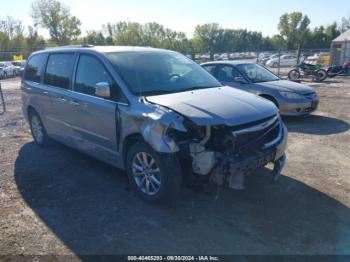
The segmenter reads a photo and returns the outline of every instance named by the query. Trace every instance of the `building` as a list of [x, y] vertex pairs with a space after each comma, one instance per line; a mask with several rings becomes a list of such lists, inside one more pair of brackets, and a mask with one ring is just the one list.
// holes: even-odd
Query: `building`
[[343, 33], [333, 40], [331, 46], [331, 65], [343, 65], [345, 62], [350, 61], [350, 29], [349, 29]]

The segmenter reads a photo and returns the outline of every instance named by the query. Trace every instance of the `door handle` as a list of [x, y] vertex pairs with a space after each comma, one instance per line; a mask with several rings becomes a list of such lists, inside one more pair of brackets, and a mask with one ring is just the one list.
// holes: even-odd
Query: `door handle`
[[44, 96], [45, 95], [48, 95], [50, 93], [47, 91], [43, 91]]
[[26, 87], [24, 88], [29, 91], [33, 88], [30, 87]]
[[80, 106], [80, 103], [74, 100], [73, 100], [69, 102], [71, 103], [70, 104], [74, 106]]

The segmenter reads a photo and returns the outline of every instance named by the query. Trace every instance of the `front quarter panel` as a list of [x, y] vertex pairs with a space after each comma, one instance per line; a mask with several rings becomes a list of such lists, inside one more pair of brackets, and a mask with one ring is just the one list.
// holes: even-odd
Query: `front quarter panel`
[[174, 153], [180, 151], [174, 140], [166, 134], [168, 129], [172, 128], [183, 131], [188, 131], [182, 123], [183, 118], [174, 112], [163, 107], [147, 103], [143, 101], [144, 102], [139, 102], [133, 106], [120, 106], [119, 108], [121, 115], [121, 141], [123, 141], [129, 136], [135, 134], [140, 134], [145, 142], [146, 141], [156, 152], [165, 153]]

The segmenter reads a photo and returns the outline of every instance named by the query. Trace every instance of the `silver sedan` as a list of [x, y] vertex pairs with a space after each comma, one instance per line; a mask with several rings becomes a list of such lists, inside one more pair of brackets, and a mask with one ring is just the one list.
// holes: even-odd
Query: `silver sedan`
[[316, 92], [312, 87], [286, 80], [283, 80], [262, 66], [251, 62], [237, 61], [221, 61], [219, 62], [211, 62], [202, 64], [203, 69], [204, 68], [219, 80], [222, 84], [246, 91], [258, 95], [267, 99], [274, 103], [279, 109], [281, 115], [299, 115], [308, 114], [316, 110], [319, 102], [319, 98]]

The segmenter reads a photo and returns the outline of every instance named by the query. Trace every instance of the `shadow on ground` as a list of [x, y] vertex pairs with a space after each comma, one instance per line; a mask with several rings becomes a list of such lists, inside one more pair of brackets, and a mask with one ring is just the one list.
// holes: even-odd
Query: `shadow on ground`
[[300, 133], [312, 134], [317, 135], [330, 135], [339, 133], [346, 132], [350, 127], [349, 123], [339, 119], [331, 117], [316, 115], [310, 114], [312, 115], [308, 115], [296, 117], [291, 117], [283, 116], [283, 120], [289, 132]]
[[349, 253], [350, 212], [349, 208], [330, 197], [297, 180], [284, 176], [276, 183], [272, 183], [270, 175], [266, 168], [247, 178], [247, 190], [240, 192], [235, 192], [228, 189], [221, 190], [217, 199], [215, 187], [211, 192], [196, 192], [185, 188], [180, 200], [167, 206], [155, 206], [147, 204], [141, 200], [131, 191], [127, 190], [128, 185], [126, 176], [121, 171], [60, 145], [45, 149], [41, 149], [31, 142], [23, 146], [15, 163], [15, 177], [18, 188], [27, 204], [60, 240], [77, 255], [90, 254], [199, 254], [320, 254]]

